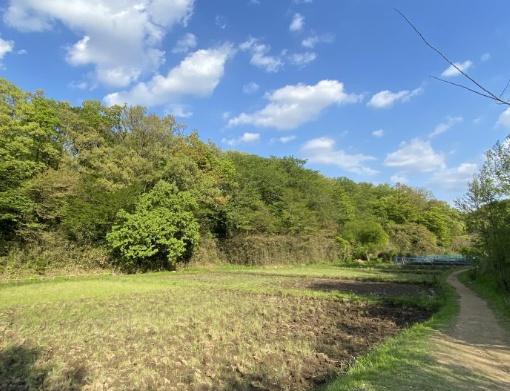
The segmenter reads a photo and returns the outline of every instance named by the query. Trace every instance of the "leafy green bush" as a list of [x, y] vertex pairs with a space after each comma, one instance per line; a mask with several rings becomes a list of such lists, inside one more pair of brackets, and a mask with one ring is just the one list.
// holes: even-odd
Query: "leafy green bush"
[[375, 221], [365, 220], [348, 222], [344, 228], [341, 237], [349, 242], [352, 246], [354, 256], [362, 256], [369, 260], [373, 257], [377, 257], [385, 248], [388, 242], [388, 236], [387, 234], [379, 223]]
[[119, 261], [121, 266], [129, 270], [165, 269], [174, 268], [177, 261], [190, 258], [199, 238], [199, 225], [193, 213], [197, 206], [197, 202], [190, 192], [179, 192], [175, 185], [161, 180], [151, 191], [143, 195], [138, 202], [134, 213], [129, 213], [123, 210], [118, 213], [118, 223], [113, 226], [111, 231], [107, 236], [107, 241], [115, 258]]

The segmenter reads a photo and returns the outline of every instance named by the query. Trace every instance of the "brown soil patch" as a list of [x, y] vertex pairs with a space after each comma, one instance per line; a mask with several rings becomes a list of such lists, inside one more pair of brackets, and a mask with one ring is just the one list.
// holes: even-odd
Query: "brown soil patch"
[[334, 291], [334, 290], [362, 295], [372, 295], [389, 297], [402, 296], [414, 296], [424, 294], [434, 294], [435, 292], [431, 286], [423, 284], [413, 284], [389, 282], [379, 282], [363, 281], [349, 280], [327, 279], [305, 279], [301, 281], [298, 281], [297, 285], [302, 288], [325, 291]]

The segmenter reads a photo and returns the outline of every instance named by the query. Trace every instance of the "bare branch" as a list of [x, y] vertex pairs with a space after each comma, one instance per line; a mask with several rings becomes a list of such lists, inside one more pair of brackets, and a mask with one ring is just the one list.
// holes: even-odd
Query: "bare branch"
[[507, 83], [505, 87], [500, 94], [499, 97], [502, 98], [504, 94], [510, 85], [510, 78], [507, 82]]
[[495, 98], [491, 96], [473, 89], [464, 85], [450, 81], [431, 75], [430, 77], [434, 79], [442, 82], [448, 84], [461, 88], [465, 89], [471, 92], [476, 94], [490, 99], [495, 100]]
[[[455, 86], [463, 88], [469, 91], [477, 94], [491, 99], [501, 104], [510, 106], [510, 102], [507, 101], [501, 98], [503, 97], [497, 95], [489, 90], [470, 76], [465, 72], [456, 64], [451, 60], [439, 49], [433, 45], [429, 42], [412, 22], [409, 18], [398, 9], [393, 9], [403, 18], [421, 39], [426, 45], [434, 51], [450, 65], [455, 69], [463, 76], [479, 88], [481, 92], [470, 88], [463, 85], [451, 82], [441, 79], [434, 77], [436, 79]], [[510, 79], [509, 82], [510, 85]]]

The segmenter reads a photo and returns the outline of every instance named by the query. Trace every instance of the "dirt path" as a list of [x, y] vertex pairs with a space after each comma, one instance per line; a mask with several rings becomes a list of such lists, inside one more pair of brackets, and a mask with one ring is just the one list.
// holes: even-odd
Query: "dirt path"
[[458, 280], [457, 275], [463, 271], [458, 271], [449, 276], [448, 281], [457, 291], [460, 297], [460, 312], [455, 324], [450, 331], [445, 334], [441, 333], [433, 337], [433, 342], [436, 346], [435, 358], [444, 368], [448, 368], [451, 377], [455, 378], [459, 390], [477, 390], [506, 391], [510, 390], [510, 336], [498, 323], [493, 312], [483, 300]]

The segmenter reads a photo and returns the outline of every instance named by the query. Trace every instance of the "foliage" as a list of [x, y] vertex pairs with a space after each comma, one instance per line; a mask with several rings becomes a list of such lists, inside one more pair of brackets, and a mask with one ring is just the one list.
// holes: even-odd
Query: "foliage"
[[179, 192], [175, 185], [160, 180], [152, 190], [140, 197], [133, 214], [120, 209], [117, 216], [118, 222], [106, 237], [109, 246], [121, 262], [121, 266], [131, 269], [173, 268], [178, 260], [184, 257], [190, 258], [194, 246], [198, 243], [199, 235], [199, 226], [192, 212], [196, 209], [196, 201], [190, 192], [183, 191]]
[[487, 152], [485, 161], [481, 169], [470, 184], [468, 193], [459, 203], [460, 207], [467, 213], [468, 228], [474, 234], [475, 240], [473, 253], [477, 254], [479, 267], [477, 271], [481, 276], [490, 277], [498, 282], [502, 289], [510, 292], [510, 243], [508, 239], [510, 235], [510, 136]]
[[435, 254], [441, 251], [437, 244], [437, 237], [425, 226], [415, 223], [408, 223], [406, 224], [392, 224], [389, 228], [389, 233], [394, 252], [399, 255], [411, 256], [412, 255], [420, 255]]
[[[83, 248], [105, 246], [107, 235], [117, 222], [117, 230], [123, 224], [144, 227], [139, 237], [130, 237], [136, 243], [146, 239], [150, 244], [172, 234], [160, 232], [157, 224], [174, 218], [167, 208], [137, 205], [161, 181], [172, 184], [175, 193], [194, 200], [190, 231], [199, 231], [208, 243], [199, 249], [203, 259], [232, 259], [242, 249], [252, 261], [260, 264], [261, 260], [287, 262], [294, 260], [323, 260], [337, 257], [346, 260], [352, 256], [374, 257], [382, 251], [387, 255], [400, 253], [447, 252], [457, 249], [461, 243], [467, 242], [461, 215], [446, 204], [434, 199], [427, 192], [401, 185], [393, 186], [354, 182], [347, 178], [327, 178], [305, 167], [305, 161], [292, 157], [260, 157], [238, 152], [223, 152], [213, 144], [202, 142], [195, 132], [188, 133], [172, 116], [158, 116], [141, 107], [107, 107], [97, 101], [86, 101], [75, 107], [46, 98], [41, 92], [27, 93], [0, 78], [0, 256], [24, 247], [45, 247], [48, 233]], [[363, 244], [356, 240], [348, 245], [333, 238], [341, 236], [360, 221], [375, 225], [381, 237], [389, 236], [389, 243]], [[126, 258], [116, 246], [112, 259], [118, 256], [133, 267], [148, 265], [135, 257], [161, 258], [155, 263], [179, 260], [190, 257], [195, 246], [186, 245], [185, 255], [173, 250], [171, 255], [152, 249], [132, 253]], [[252, 238], [240, 246], [245, 238]]]
[[375, 221], [353, 221], [346, 224], [342, 233], [342, 238], [348, 241], [352, 245], [354, 256], [364, 256], [368, 261], [373, 257], [377, 257], [379, 253], [384, 250], [388, 242], [388, 236], [387, 234], [379, 223]]

